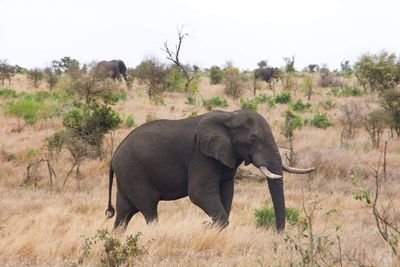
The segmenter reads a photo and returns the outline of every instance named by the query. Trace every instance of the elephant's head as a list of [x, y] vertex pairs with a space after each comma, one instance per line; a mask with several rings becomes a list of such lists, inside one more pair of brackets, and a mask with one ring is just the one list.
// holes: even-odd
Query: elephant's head
[[236, 168], [243, 162], [247, 165], [252, 164], [260, 170], [267, 178], [269, 188], [271, 195], [276, 217], [276, 226], [279, 232], [285, 229], [285, 205], [282, 174], [283, 170], [294, 173], [307, 173], [313, 171], [313, 168], [307, 169], [300, 169], [289, 167], [282, 163], [281, 157], [270, 128], [265, 119], [259, 114], [253, 111], [239, 110], [241, 111], [229, 112], [214, 111], [208, 114], [202, 119], [196, 131], [196, 139], [199, 145], [201, 152], [210, 157], [217, 159], [226, 166], [233, 169]]

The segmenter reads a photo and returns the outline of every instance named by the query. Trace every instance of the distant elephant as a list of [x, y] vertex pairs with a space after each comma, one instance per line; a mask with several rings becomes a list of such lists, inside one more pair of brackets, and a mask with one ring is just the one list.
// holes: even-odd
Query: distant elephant
[[234, 189], [234, 175], [239, 165], [243, 162], [247, 165], [251, 163], [258, 168], [267, 178], [276, 216], [276, 226], [279, 232], [285, 229], [285, 204], [283, 188], [282, 170], [294, 173], [309, 173], [315, 169], [299, 169], [290, 167], [283, 164], [271, 130], [266, 121], [261, 115], [252, 111], [240, 110], [233, 112], [212, 111], [196, 117], [178, 120], [158, 120], [147, 123], [133, 130], [121, 143], [114, 154], [110, 165], [109, 176], [109, 199], [106, 214], [109, 219], [114, 216], [115, 211], [111, 203], [113, 176], [115, 172], [117, 186], [116, 207], [117, 213], [114, 228], [121, 226], [125, 229], [134, 214], [140, 211], [144, 216], [147, 223], [157, 220], [157, 205], [160, 200], [174, 200], [188, 196], [192, 202], [203, 210], [217, 224], [223, 227], [228, 226]]
[[127, 70], [126, 66], [122, 60], [112, 60], [110, 61], [101, 61], [97, 63], [96, 68], [105, 76], [113, 79], [114, 80], [120, 80], [121, 78], [121, 74], [124, 78], [126, 83], [128, 81]]
[[265, 68], [259, 68], [254, 71], [254, 75], [255, 79], [259, 79], [268, 82], [270, 82], [273, 78], [277, 80], [278, 78], [276, 74], [278, 73], [279, 69], [280, 68], [263, 67]]

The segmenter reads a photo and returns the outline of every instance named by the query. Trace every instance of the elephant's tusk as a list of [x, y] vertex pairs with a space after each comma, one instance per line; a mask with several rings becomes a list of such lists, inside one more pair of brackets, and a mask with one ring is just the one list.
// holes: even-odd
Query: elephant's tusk
[[275, 174], [269, 171], [266, 167], [262, 166], [258, 168], [260, 169], [260, 170], [267, 178], [274, 179], [279, 179], [283, 177], [280, 175]]
[[282, 166], [283, 170], [290, 173], [299, 174], [306, 174], [311, 172], [315, 170], [315, 168], [314, 167], [305, 169], [295, 168], [289, 166], [284, 164], [282, 164]]

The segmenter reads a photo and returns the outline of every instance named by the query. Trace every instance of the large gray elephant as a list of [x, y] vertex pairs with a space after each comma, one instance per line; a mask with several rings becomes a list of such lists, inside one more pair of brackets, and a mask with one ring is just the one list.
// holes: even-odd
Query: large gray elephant
[[266, 121], [260, 114], [252, 111], [241, 110], [232, 112], [213, 111], [196, 117], [179, 120], [158, 120], [147, 123], [133, 130], [121, 143], [114, 154], [110, 167], [109, 178], [109, 199], [106, 214], [109, 219], [114, 215], [115, 211], [111, 203], [113, 177], [115, 172], [117, 186], [116, 207], [117, 214], [114, 227], [121, 226], [125, 228], [135, 213], [140, 212], [144, 215], [147, 224], [157, 219], [157, 205], [160, 200], [174, 200], [188, 196], [193, 203], [201, 208], [216, 223], [223, 227], [228, 225], [234, 189], [234, 175], [239, 165], [243, 162], [247, 165], [251, 163], [258, 168], [266, 176], [276, 216], [276, 226], [279, 232], [285, 228], [285, 204], [282, 175], [282, 170], [294, 173], [308, 173], [315, 169], [299, 169], [290, 167], [283, 164], [271, 130]]
[[112, 78], [114, 80], [121, 80], [122, 75], [125, 80], [126, 83], [128, 81], [127, 70], [126, 66], [122, 60], [112, 60], [110, 61], [101, 61], [97, 63], [96, 68], [106, 77]]
[[274, 78], [274, 79], [278, 80], [277, 73], [279, 72], [279, 68], [265, 67], [261, 68], [259, 68], [254, 71], [254, 75], [255, 79], [259, 79], [264, 81], [269, 82]]

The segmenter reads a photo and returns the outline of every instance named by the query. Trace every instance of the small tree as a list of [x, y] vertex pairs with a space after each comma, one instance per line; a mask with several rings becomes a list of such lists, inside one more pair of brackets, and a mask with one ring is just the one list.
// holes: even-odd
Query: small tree
[[186, 33], [183, 33], [183, 25], [178, 32], [178, 44], [174, 46], [176, 47], [173, 49], [170, 48], [167, 41], [164, 42], [164, 46], [163, 51], [166, 52], [167, 56], [166, 58], [171, 61], [178, 67], [182, 70], [183, 73], [186, 78], [185, 89], [185, 93], [188, 93], [190, 88], [190, 84], [195, 78], [195, 76], [188, 66], [183, 65], [180, 61], [179, 55], [181, 48], [183, 40], [190, 34]]
[[319, 65], [317, 64], [310, 64], [303, 70], [310, 73], [314, 73], [319, 71], [320, 69]]
[[354, 138], [356, 132], [362, 125], [363, 113], [363, 109], [362, 104], [354, 101], [347, 103], [341, 107], [341, 113], [339, 116], [339, 122], [342, 124], [341, 141], [342, 146], [347, 144], [350, 139]]
[[32, 81], [35, 88], [37, 88], [38, 87], [41, 80], [43, 79], [44, 75], [43, 71], [39, 68], [33, 68], [28, 71], [28, 78]]
[[95, 101], [90, 104], [79, 108], [77, 107], [71, 110], [64, 115], [63, 124], [73, 135], [82, 140], [87, 144], [96, 148], [96, 156], [102, 156], [101, 149], [103, 142], [104, 136], [108, 133], [117, 128], [122, 121], [117, 113], [113, 111], [109, 105], [105, 104], [97, 104]]
[[299, 128], [302, 126], [302, 122], [301, 117], [300, 117], [289, 110], [288, 110], [283, 113], [284, 120], [285, 118], [284, 124], [281, 129], [281, 133], [285, 136], [287, 142], [288, 142], [289, 146], [288, 151], [289, 149], [289, 154], [287, 153], [285, 154], [288, 161], [291, 166], [295, 165], [296, 161], [296, 155], [294, 151], [294, 133], [295, 129]]
[[307, 100], [311, 100], [310, 99], [313, 92], [314, 81], [313, 76], [309, 75], [306, 75], [303, 81], [302, 88], [303, 86], [303, 92], [304, 90], [306, 97], [307, 95]]
[[80, 65], [79, 61], [68, 56], [66, 56], [58, 60], [56, 60], [52, 61], [52, 68], [55, 72], [57, 75], [61, 75], [63, 73], [73, 74], [80, 71]]
[[386, 112], [390, 117], [390, 127], [395, 129], [398, 139], [400, 136], [400, 91], [396, 90], [389, 90], [382, 95], [382, 105]]
[[58, 81], [58, 76], [52, 68], [48, 67], [44, 69], [44, 72], [46, 80], [49, 86], [50, 92], [54, 88]]
[[136, 77], [147, 85], [147, 93], [150, 99], [154, 98], [154, 97], [162, 92], [166, 89], [166, 84], [167, 78], [169, 71], [165, 64], [161, 62], [155, 58], [150, 58], [143, 61], [137, 66], [135, 71], [136, 73]]
[[7, 61], [5, 60], [0, 60], [0, 79], [3, 86], [4, 86], [4, 82], [6, 78], [7, 79], [10, 85], [12, 77], [15, 75], [16, 71], [14, 66], [7, 64]]
[[220, 84], [222, 82], [223, 78], [223, 72], [220, 67], [214, 65], [214, 66], [211, 67], [210, 72], [210, 77], [211, 83], [212, 85], [216, 84]]
[[93, 68], [86, 73], [82, 72], [75, 72], [76, 76], [72, 82], [72, 86], [76, 91], [80, 97], [84, 98], [87, 105], [91, 103], [95, 98], [101, 97], [106, 102], [112, 102], [110, 96], [114, 92], [118, 90], [118, 85], [111, 80], [113, 79], [104, 79], [101, 72], [98, 68]]
[[370, 112], [364, 119], [364, 126], [366, 130], [370, 136], [372, 142], [373, 148], [379, 148], [380, 139], [384, 129], [385, 129], [388, 124], [388, 114], [382, 109], [378, 109]]
[[396, 61], [396, 57], [394, 53], [390, 54], [385, 51], [381, 52], [381, 53], [373, 55], [365, 54], [355, 63], [354, 68], [355, 75], [360, 83], [364, 88], [365, 92], [368, 88], [372, 91], [376, 91], [380, 94], [388, 90], [394, 89], [400, 81], [400, 72]]
[[231, 66], [229, 66], [224, 69], [224, 77], [223, 81], [225, 94], [232, 97], [235, 101], [238, 97], [240, 97], [244, 90], [246, 85], [246, 81], [245, 77], [241, 74], [239, 69], [235, 67]]
[[292, 58], [285, 57], [283, 58], [285, 62], [285, 72], [289, 73], [290, 72], [295, 72], [294, 64], [295, 62], [295, 56], [290, 57]]

